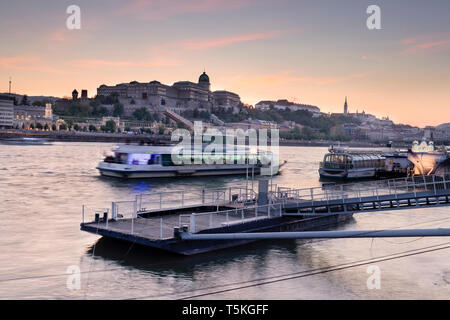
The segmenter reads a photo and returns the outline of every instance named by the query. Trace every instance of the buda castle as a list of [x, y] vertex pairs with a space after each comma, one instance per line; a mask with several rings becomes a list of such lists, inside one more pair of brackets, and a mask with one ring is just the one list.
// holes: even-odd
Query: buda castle
[[131, 113], [136, 109], [144, 107], [158, 111], [169, 109], [179, 111], [186, 109], [193, 109], [197, 108], [210, 110], [215, 107], [234, 108], [241, 103], [239, 95], [232, 92], [220, 90], [211, 92], [210, 87], [210, 78], [204, 71], [199, 78], [198, 83], [187, 81], [183, 81], [175, 82], [172, 86], [163, 84], [158, 81], [144, 82], [133, 81], [129, 83], [124, 83], [113, 86], [101, 85], [97, 90], [97, 95], [107, 96], [114, 93], [118, 95], [119, 101], [124, 105], [126, 113]]

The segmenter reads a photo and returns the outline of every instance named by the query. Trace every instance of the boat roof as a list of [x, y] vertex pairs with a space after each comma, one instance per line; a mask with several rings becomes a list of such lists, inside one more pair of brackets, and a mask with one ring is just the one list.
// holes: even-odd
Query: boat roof
[[347, 156], [354, 160], [376, 160], [385, 159], [385, 156], [381, 153], [345, 153], [337, 152], [339, 153], [332, 152], [325, 154], [325, 157], [329, 155], [342, 156]]
[[330, 148], [328, 149], [330, 153], [337, 154], [349, 154], [351, 155], [356, 154], [360, 155], [365, 154], [383, 154], [387, 153], [400, 152], [400, 150], [398, 150], [391, 148], [353, 148], [346, 146], [330, 146]]
[[113, 150], [114, 152], [127, 153], [147, 153], [152, 154], [156, 153], [161, 154], [170, 154], [172, 149], [175, 147], [173, 146], [154, 146], [138, 145], [134, 145], [124, 144], [122, 145], [118, 145], [118, 147]]
[[[112, 151], [122, 153], [133, 153], [154, 154], [172, 154], [172, 150], [178, 145], [162, 146], [135, 145], [124, 144], [119, 146]], [[249, 151], [251, 148], [240, 146], [235, 146], [235, 152], [240, 152], [244, 153]], [[223, 151], [226, 152], [226, 148], [224, 145]]]

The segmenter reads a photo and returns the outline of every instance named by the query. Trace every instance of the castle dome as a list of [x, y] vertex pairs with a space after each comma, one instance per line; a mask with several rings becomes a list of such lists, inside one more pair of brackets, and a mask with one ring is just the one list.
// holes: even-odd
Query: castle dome
[[198, 82], [200, 83], [204, 82], [202, 83], [210, 83], [210, 81], [209, 76], [205, 73], [207, 72], [204, 72], [200, 75], [199, 80]]

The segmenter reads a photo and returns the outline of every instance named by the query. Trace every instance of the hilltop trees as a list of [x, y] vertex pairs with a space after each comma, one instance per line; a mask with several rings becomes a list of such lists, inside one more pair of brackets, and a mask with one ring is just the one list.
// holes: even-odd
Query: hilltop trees
[[145, 107], [141, 107], [133, 112], [132, 116], [136, 119], [140, 121], [152, 121], [154, 120], [152, 115]]
[[116, 102], [115, 104], [114, 102], [113, 112], [113, 116], [115, 117], [119, 117], [123, 115], [124, 113], [124, 107], [122, 103]]
[[21, 103], [19, 104], [24, 105], [29, 105], [28, 96], [26, 95], [25, 94], [22, 98]]

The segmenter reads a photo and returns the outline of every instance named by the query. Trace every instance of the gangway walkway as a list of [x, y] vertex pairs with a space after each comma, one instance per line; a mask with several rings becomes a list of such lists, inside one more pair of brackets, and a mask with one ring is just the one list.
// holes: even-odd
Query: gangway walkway
[[334, 185], [316, 188], [299, 189], [287, 188], [278, 188], [269, 194], [272, 203], [282, 204], [283, 212], [285, 216], [330, 214], [380, 210], [391, 210], [440, 205], [448, 205], [450, 193], [450, 176], [443, 176], [432, 175], [428, 176], [416, 176], [404, 178], [357, 183]]

